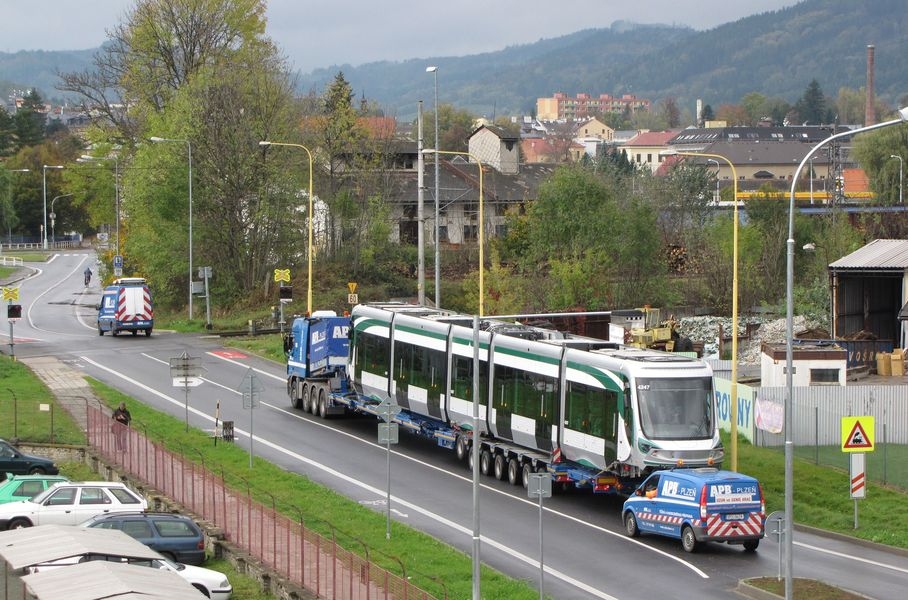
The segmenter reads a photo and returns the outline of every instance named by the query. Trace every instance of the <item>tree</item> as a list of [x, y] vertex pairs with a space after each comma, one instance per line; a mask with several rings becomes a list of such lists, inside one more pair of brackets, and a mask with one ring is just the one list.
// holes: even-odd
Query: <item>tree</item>
[[661, 110], [664, 119], [668, 128], [676, 128], [680, 126], [681, 122], [680, 110], [678, 106], [677, 101], [674, 97], [668, 97], [663, 100]]
[[705, 104], [702, 109], [700, 117], [701, 124], [715, 119], [715, 115], [711, 105], [709, 104]]
[[4, 106], [0, 106], [0, 157], [6, 157], [11, 155], [15, 150], [15, 145], [17, 141], [17, 137], [14, 118], [6, 111]]
[[13, 118], [17, 140], [20, 148], [26, 146], [33, 146], [41, 143], [45, 136], [46, 118], [46, 107], [43, 100], [37, 90], [33, 89], [24, 95], [22, 106], [16, 112]]
[[826, 100], [818, 81], [814, 79], [809, 84], [801, 98], [796, 102], [795, 107], [801, 123], [806, 124], [821, 125], [819, 124], [830, 123], [834, 120], [834, 115], [827, 109]]

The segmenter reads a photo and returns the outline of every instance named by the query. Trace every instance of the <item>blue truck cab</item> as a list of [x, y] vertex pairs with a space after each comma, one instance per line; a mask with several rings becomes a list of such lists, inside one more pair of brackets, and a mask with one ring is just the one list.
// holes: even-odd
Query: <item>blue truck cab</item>
[[761, 486], [755, 478], [736, 472], [707, 467], [703, 468], [662, 470], [652, 473], [624, 503], [622, 514], [627, 535], [637, 538], [642, 532], [681, 539], [684, 551], [694, 552], [705, 542], [711, 541], [742, 545], [746, 551], [755, 551], [764, 535], [765, 505]]
[[114, 336], [123, 331], [129, 331], [135, 336], [139, 331], [143, 331], [146, 336], [151, 336], [154, 324], [154, 314], [151, 291], [145, 279], [136, 277], [127, 277], [117, 279], [104, 288], [102, 298], [98, 306], [97, 327], [99, 335], [103, 336], [107, 330]]
[[293, 320], [290, 331], [284, 338], [284, 350], [287, 357], [288, 393], [295, 408], [302, 408], [324, 415], [345, 413], [344, 407], [335, 405], [314, 382], [325, 382], [333, 393], [345, 394], [349, 392], [346, 374], [350, 344], [351, 320], [350, 316], [338, 316], [332, 311], [315, 311], [311, 317], [298, 317]]

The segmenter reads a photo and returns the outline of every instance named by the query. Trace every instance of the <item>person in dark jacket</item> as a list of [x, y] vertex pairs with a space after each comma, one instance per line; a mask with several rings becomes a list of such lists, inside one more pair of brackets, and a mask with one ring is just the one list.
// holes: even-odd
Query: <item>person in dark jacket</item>
[[126, 437], [127, 435], [127, 429], [130, 425], [131, 419], [131, 415], [126, 406], [125, 402], [121, 402], [119, 406], [113, 413], [112, 417], [115, 422], [112, 426], [112, 430], [116, 436], [116, 443], [118, 451], [126, 451], [127, 443]]

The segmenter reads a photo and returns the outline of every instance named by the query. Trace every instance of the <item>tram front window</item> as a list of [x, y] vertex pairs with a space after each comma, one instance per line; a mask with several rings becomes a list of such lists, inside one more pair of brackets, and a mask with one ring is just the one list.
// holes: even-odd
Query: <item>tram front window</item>
[[640, 412], [640, 423], [644, 434], [651, 439], [684, 439], [711, 438], [713, 431], [712, 395], [712, 383], [710, 378], [685, 379], [636, 379], [637, 400]]

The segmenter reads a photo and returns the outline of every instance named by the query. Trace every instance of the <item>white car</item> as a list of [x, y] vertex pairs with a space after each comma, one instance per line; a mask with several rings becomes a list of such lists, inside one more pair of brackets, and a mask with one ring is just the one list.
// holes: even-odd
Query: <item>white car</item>
[[229, 600], [232, 593], [232, 587], [227, 577], [222, 573], [211, 569], [174, 562], [167, 559], [152, 560], [150, 565], [144, 561], [132, 563], [177, 573], [207, 597], [216, 600]]
[[39, 494], [32, 499], [0, 505], [0, 531], [46, 524], [76, 525], [98, 514], [127, 511], [142, 511], [148, 508], [147, 501], [122, 483], [116, 482], [94, 481], [96, 482], [61, 482]]

